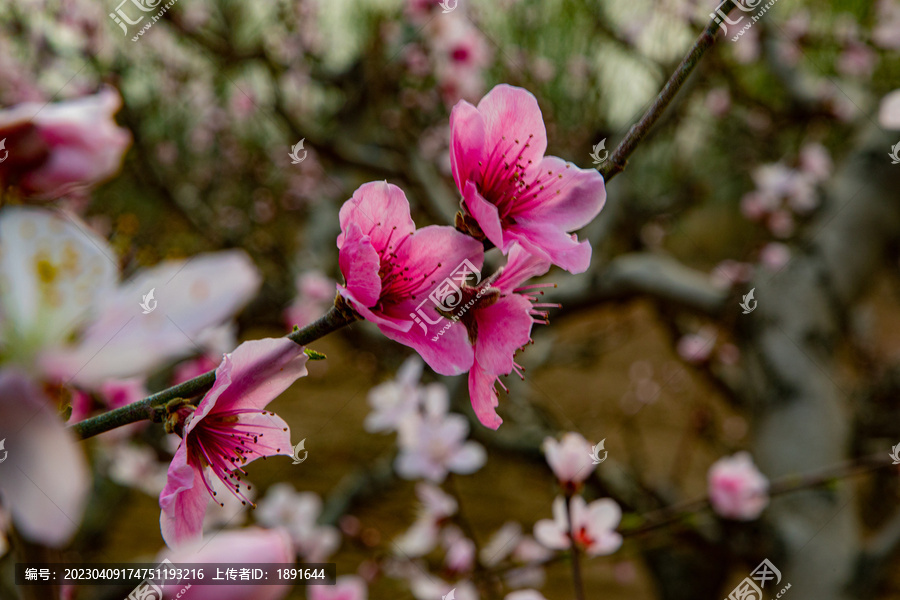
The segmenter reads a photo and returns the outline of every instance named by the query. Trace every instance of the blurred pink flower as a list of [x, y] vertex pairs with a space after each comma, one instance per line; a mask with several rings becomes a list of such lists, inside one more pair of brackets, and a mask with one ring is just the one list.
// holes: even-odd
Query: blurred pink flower
[[479, 555], [480, 561], [486, 566], [490, 567], [500, 563], [515, 550], [517, 545], [522, 538], [522, 527], [518, 522], [511, 521], [506, 523], [492, 535], [487, 543], [483, 546]]
[[146, 380], [143, 376], [124, 379], [109, 379], [100, 384], [99, 389], [100, 395], [110, 409], [119, 408], [140, 400], [149, 395], [145, 384]]
[[791, 254], [789, 247], [783, 243], [777, 242], [769, 242], [760, 251], [759, 260], [764, 268], [772, 272], [776, 272], [782, 269], [790, 260]]
[[297, 276], [295, 282], [297, 295], [293, 302], [285, 311], [285, 320], [288, 327], [293, 328], [294, 326], [303, 327], [313, 322], [324, 314], [333, 303], [335, 291], [335, 282], [319, 271], [308, 271]]
[[436, 486], [423, 481], [416, 484], [416, 493], [422, 504], [418, 515], [412, 526], [399, 536], [395, 538], [392, 544], [404, 558], [415, 558], [423, 556], [431, 552], [436, 546], [439, 540], [440, 530], [447, 518], [455, 514], [458, 508], [456, 500]]
[[466, 573], [473, 569], [475, 562], [476, 548], [474, 542], [466, 537], [458, 527], [448, 527], [444, 529], [442, 541], [446, 552], [445, 559], [445, 565], [448, 570], [454, 573]]
[[880, 103], [878, 115], [878, 120], [881, 126], [889, 129], [896, 130], [900, 129], [900, 89], [891, 92], [884, 96]]
[[713, 509], [721, 517], [739, 520], [755, 520], [769, 503], [768, 490], [769, 481], [755, 466], [751, 457], [747, 452], [740, 452], [732, 456], [721, 458], [710, 467], [707, 478], [709, 499]]
[[435, 483], [443, 483], [448, 473], [469, 474], [481, 468], [486, 463], [486, 453], [483, 447], [475, 442], [465, 440], [469, 431], [468, 421], [463, 416], [455, 414], [439, 415], [423, 415], [415, 414], [404, 420], [399, 429], [398, 442], [400, 450], [395, 462], [395, 469], [400, 476], [406, 479], [424, 478]]
[[555, 287], [555, 284], [535, 284], [522, 286], [529, 278], [545, 274], [550, 266], [549, 261], [529, 253], [516, 242], [510, 246], [507, 264], [492, 281], [486, 280], [476, 289], [464, 289], [463, 300], [477, 303], [460, 318], [468, 334], [468, 340], [474, 345], [474, 361], [469, 374], [469, 386], [470, 400], [475, 413], [482, 424], [496, 430], [503, 421], [495, 411], [500, 401], [494, 384], [499, 382], [499, 376], [515, 372], [524, 379], [521, 367], [514, 361], [515, 353], [530, 341], [533, 322], [547, 323], [547, 313], [542, 309], [557, 305], [536, 303], [542, 287]]
[[333, 527], [316, 523], [322, 512], [322, 501], [314, 492], [297, 492], [290, 483], [277, 483], [268, 488], [264, 497], [260, 500], [254, 513], [256, 522], [268, 528], [279, 528], [288, 532], [293, 544], [294, 552], [307, 562], [321, 562], [330, 557], [337, 549], [340, 544], [340, 533]]
[[534, 529], [534, 535], [538, 542], [551, 549], [560, 550], [570, 549], [573, 538], [579, 548], [591, 556], [607, 555], [615, 552], [622, 545], [622, 537], [615, 530], [621, 519], [621, 510], [616, 502], [608, 498], [597, 500], [588, 505], [581, 496], [571, 497], [571, 519], [574, 536], [570, 535], [569, 521], [567, 520], [565, 499], [559, 495], [553, 502], [553, 520], [546, 519], [536, 522]]
[[877, 54], [866, 45], [858, 42], [849, 44], [840, 55], [837, 60], [836, 69], [841, 74], [852, 77], [870, 78], [877, 62]]
[[822, 144], [813, 142], [805, 144], [800, 151], [799, 158], [800, 170], [809, 176], [814, 183], [825, 181], [831, 175], [833, 168], [833, 164], [829, 152]]
[[194, 378], [216, 368], [217, 364], [212, 359], [205, 355], [180, 363], [175, 367], [173, 375], [172, 384], [175, 385]]
[[465, 332], [453, 327], [439, 342], [413, 328], [411, 317], [436, 284], [448, 278], [465, 259], [480, 270], [483, 260], [483, 245], [450, 227], [430, 226], [417, 230], [412, 220], [408, 201], [400, 188], [385, 182], [373, 182], [362, 185], [340, 209], [341, 232], [337, 239], [340, 268], [346, 284], [337, 286], [339, 292], [361, 316], [372, 322], [389, 338], [415, 349], [434, 370], [445, 375], [455, 375], [466, 371], [473, 362], [472, 348], [464, 343], [447, 343], [449, 337], [458, 342], [465, 342]]
[[281, 454], [290, 456], [292, 449], [289, 430], [286, 423], [273, 413], [264, 410], [267, 405], [299, 378], [308, 374], [305, 365], [307, 358], [302, 347], [285, 338], [248, 341], [242, 344], [231, 354], [226, 355], [216, 371], [216, 382], [196, 408], [185, 406], [178, 412], [183, 421], [174, 426], [182, 440], [169, 468], [167, 485], [160, 496], [160, 522], [163, 538], [171, 548], [199, 538], [208, 501], [215, 493], [207, 477], [208, 469], [236, 496], [243, 499], [240, 475], [246, 475], [242, 466], [258, 458]]
[[473, 219], [485, 237], [506, 255], [517, 240], [528, 250], [573, 273], [585, 272], [590, 262], [591, 248], [587, 241], [579, 242], [574, 234], [568, 233], [586, 225], [599, 213], [605, 203], [606, 195], [603, 178], [595, 169], [583, 170], [554, 156], [543, 156], [547, 146], [547, 137], [540, 108], [534, 96], [524, 89], [502, 84], [495, 87], [475, 107], [463, 100], [453, 108], [451, 115], [451, 162], [454, 179], [464, 201], [467, 222]]
[[[119, 284], [116, 252], [75, 216], [35, 208], [5, 207], [0, 215], [0, 344], [6, 347], [5, 359], [38, 371], [42, 376], [96, 391], [103, 381], [146, 374], [170, 360], [196, 351], [196, 343], [205, 344], [223, 330], [219, 325], [234, 315], [255, 293], [261, 280], [248, 255], [238, 250], [196, 256], [188, 260], [168, 261], [139, 272], [128, 282]], [[143, 315], [140, 301], [153, 289], [155, 296], [151, 303], [156, 310]]]
[[345, 575], [337, 578], [334, 586], [329, 586], [315, 585], [308, 588], [309, 600], [367, 600], [368, 594], [366, 583], [361, 577], [354, 575]]
[[396, 431], [404, 419], [417, 411], [421, 394], [421, 389], [418, 384], [422, 373], [423, 364], [420, 358], [414, 355], [408, 358], [402, 365], [398, 371], [395, 379], [379, 384], [369, 391], [367, 399], [373, 410], [365, 417], [364, 428], [371, 433]]
[[523, 590], [517, 590], [506, 595], [504, 600], [547, 600], [542, 594], [535, 590], [531, 589], [525, 589]]
[[490, 63], [492, 58], [491, 47], [480, 31], [465, 17], [448, 18], [443, 26], [437, 28], [431, 39], [432, 51], [435, 56], [435, 72], [447, 106], [452, 106], [461, 99], [474, 99], [482, 94], [484, 85], [483, 72]]
[[594, 465], [591, 457], [593, 449], [591, 444], [580, 434], [576, 432], [566, 432], [558, 443], [553, 437], [546, 437], [542, 445], [547, 461], [563, 488], [569, 492], [575, 492], [594, 470]]
[[721, 117], [727, 114], [731, 107], [731, 98], [728, 89], [723, 87], [711, 89], [707, 94], [705, 100], [705, 107], [714, 117]]
[[715, 345], [717, 334], [714, 327], [705, 326], [696, 333], [682, 336], [678, 341], [676, 346], [676, 350], [680, 357], [687, 362], [693, 364], [702, 364], [709, 360]]
[[900, 50], [900, 4], [895, 0], [878, 0], [876, 7], [876, 15], [875, 23], [872, 33], [872, 39], [873, 43], [882, 48], [888, 50]]
[[66, 544], [78, 528], [90, 488], [90, 475], [80, 446], [66, 428], [39, 387], [21, 372], [7, 368], [0, 371], [0, 421], [3, 425], [3, 461], [0, 465], [0, 497], [3, 505], [11, 514], [13, 524], [24, 538], [47, 546], [60, 547]]
[[42, 199], [57, 198], [76, 189], [93, 185], [109, 178], [119, 170], [124, 155], [131, 142], [130, 132], [116, 125], [113, 116], [122, 105], [121, 95], [113, 88], [105, 88], [94, 95], [50, 104], [40, 103], [25, 103], [0, 111], [0, 138], [7, 139], [8, 160], [0, 165], [0, 181], [1, 185], [17, 184], [24, 195]]
[[714, 268], [711, 274], [711, 278], [714, 284], [724, 288], [729, 288], [734, 285], [749, 282], [753, 275], [753, 265], [746, 263], [727, 259], [717, 264]]
[[[159, 560], [166, 558], [175, 564], [187, 568], [192, 564], [215, 563], [239, 563], [249, 565], [267, 563], [294, 563], [294, 557], [287, 534], [283, 530], [273, 529], [245, 528], [219, 532], [205, 540], [201, 540], [175, 551], [160, 552]], [[270, 584], [210, 585], [203, 585], [201, 581], [191, 581], [190, 590], [183, 596], [192, 600], [243, 600], [249, 598], [256, 600], [280, 600], [286, 597], [293, 586]], [[173, 598], [184, 586], [184, 582], [162, 586], [166, 597]]]

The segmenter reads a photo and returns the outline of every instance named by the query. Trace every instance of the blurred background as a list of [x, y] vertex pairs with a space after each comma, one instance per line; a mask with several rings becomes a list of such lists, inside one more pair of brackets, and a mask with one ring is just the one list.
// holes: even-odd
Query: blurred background
[[[309, 459], [297, 466], [282, 457], [248, 467], [257, 503], [281, 482], [279, 501], [304, 506], [297, 556], [337, 562], [339, 574], [357, 574], [368, 584], [368, 598], [440, 598], [457, 581], [473, 582], [480, 598], [500, 598], [519, 587], [536, 587], [548, 600], [574, 599], [570, 560], [556, 556], [543, 567], [521, 566], [548, 558], [506, 530], [524, 556], [494, 564], [481, 552], [500, 528], [513, 521], [528, 535], [561, 491], [540, 447], [545, 438], [576, 431], [592, 444], [604, 440], [609, 456], [585, 483], [585, 499], [612, 497], [623, 509], [624, 544], [616, 553], [582, 561], [587, 598], [722, 599], [766, 557], [779, 568], [791, 598], [900, 598], [900, 479], [887, 454], [900, 442], [900, 263], [900, 169], [889, 156], [900, 135], [880, 101], [900, 84], [900, 1], [779, 1], [735, 42], [736, 25], [705, 55], [661, 120], [607, 187], [608, 200], [599, 217], [578, 235], [593, 245], [591, 269], [580, 276], [552, 269], [545, 301], [561, 303], [519, 358], [527, 379], [506, 378], [499, 411], [505, 422], [497, 432], [481, 427], [471, 410], [464, 378], [441, 378], [425, 368], [417, 385], [445, 385], [452, 410], [470, 421], [470, 438], [487, 449], [486, 465], [470, 475], [452, 475], [440, 484], [459, 504], [459, 512], [439, 522], [436, 541], [419, 557], [405, 544], [422, 507], [415, 482], [396, 474], [397, 436], [366, 428], [375, 386], [389, 384], [412, 352], [361, 321], [310, 345], [328, 356], [269, 407], [289, 422], [294, 442], [304, 439]], [[68, 195], [44, 204], [75, 212], [113, 249], [123, 280], [164, 261], [241, 248], [259, 271], [262, 285], [236, 316], [235, 340], [275, 337], [324, 315], [342, 279], [337, 264], [338, 209], [361, 183], [384, 179], [405, 189], [416, 225], [451, 224], [460, 204], [449, 164], [449, 111], [460, 99], [475, 103], [498, 82], [524, 87], [538, 97], [552, 154], [589, 169], [621, 140], [655, 97], [717, 6], [704, 0], [461, 0], [449, 13], [430, 0], [177, 1], [151, 29], [116, 23], [111, 13], [141, 14], [132, 3], [114, 6], [114, 0], [0, 0], [0, 106], [78, 98], [110, 86], [123, 98], [115, 119], [132, 137], [119, 174], [87, 193]], [[82, 442], [93, 475], [88, 505], [77, 535], [59, 554], [65, 560], [154, 562], [161, 549], [158, 496], [174, 446], [160, 425], [149, 424]], [[711, 464], [744, 449], [775, 488], [761, 518], [742, 522], [719, 518], [704, 501]], [[181, 369], [211, 369], [224, 347], [158, 368], [145, 382], [149, 393], [171, 385]], [[276, 522], [272, 514], [230, 506], [210, 516], [209, 529]], [[0, 597], [17, 598], [11, 567], [18, 560], [11, 541], [0, 544]], [[71, 598], [120, 598], [130, 590], [79, 587]], [[758, 307], [746, 315], [740, 305], [752, 288]], [[286, 598], [311, 598], [298, 586]]]

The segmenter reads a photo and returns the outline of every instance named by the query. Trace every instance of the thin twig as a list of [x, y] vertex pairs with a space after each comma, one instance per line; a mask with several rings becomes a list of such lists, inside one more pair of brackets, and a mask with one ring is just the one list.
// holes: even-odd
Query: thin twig
[[580, 554], [578, 550], [575, 537], [574, 524], [572, 518], [571, 505], [572, 493], [566, 493], [565, 500], [568, 526], [571, 543], [572, 574], [576, 600], [585, 600], [584, 587], [581, 573], [580, 562]]
[[[663, 113], [693, 70], [699, 63], [705, 53], [715, 43], [719, 25], [715, 17], [707, 25], [695, 41], [652, 104], [637, 123], [631, 127], [627, 134], [600, 169], [601, 174], [606, 182], [610, 181], [615, 175], [624, 170], [628, 158]], [[727, 15], [734, 7], [734, 1], [730, 0], [722, 5], [721, 12]]]
[[[146, 398], [128, 405], [82, 421], [71, 426], [73, 433], [82, 440], [104, 432], [135, 422], [152, 419], [156, 410], [172, 400], [179, 398], [193, 398], [198, 397], [210, 389], [215, 381], [215, 370], [211, 370], [199, 376], [161, 391]], [[346, 310], [342, 310], [332, 306], [326, 314], [313, 323], [291, 333], [285, 336], [300, 345], [305, 345], [322, 337], [354, 321], [357, 317]]]

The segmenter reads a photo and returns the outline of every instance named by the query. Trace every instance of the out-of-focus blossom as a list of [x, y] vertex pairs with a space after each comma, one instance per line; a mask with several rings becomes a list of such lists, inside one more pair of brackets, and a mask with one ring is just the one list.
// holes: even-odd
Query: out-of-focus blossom
[[592, 453], [592, 445], [580, 434], [576, 432], [565, 432], [560, 442], [549, 436], [543, 442], [542, 447], [548, 463], [561, 485], [568, 491], [575, 491], [591, 474], [594, 470], [594, 465], [591, 457]]
[[443, 483], [448, 473], [469, 474], [481, 468], [486, 463], [486, 453], [483, 447], [475, 442], [466, 440], [470, 428], [465, 417], [457, 414], [437, 415], [421, 415], [415, 414], [404, 420], [399, 429], [398, 442], [400, 450], [395, 462], [395, 469], [400, 476], [407, 479], [424, 478], [436, 483]]
[[166, 482], [167, 465], [157, 460], [155, 451], [149, 447], [139, 445], [122, 440], [117, 440], [111, 444], [101, 447], [104, 461], [107, 465], [107, 471], [110, 479], [123, 486], [139, 489], [151, 496], [158, 496], [164, 487]]
[[769, 242], [760, 251], [759, 260], [763, 267], [771, 272], [776, 272], [780, 270], [789, 262], [791, 255], [789, 247], [783, 243], [775, 242]]
[[544, 155], [547, 145], [547, 136], [540, 108], [535, 97], [524, 89], [503, 84], [495, 87], [475, 106], [462, 101], [453, 108], [451, 115], [451, 162], [454, 178], [467, 212], [464, 221], [472, 233], [488, 239], [506, 255], [516, 241], [528, 250], [573, 273], [584, 272], [590, 264], [591, 248], [587, 241], [580, 241], [570, 232], [581, 228], [594, 219], [605, 203], [606, 193], [602, 176], [594, 169], [581, 169], [556, 157]]
[[319, 271], [308, 271], [297, 276], [295, 282], [297, 295], [293, 302], [285, 311], [285, 320], [289, 328], [296, 326], [303, 327], [313, 322], [324, 314], [331, 305], [334, 299], [335, 282]]
[[707, 326], [700, 329], [697, 333], [684, 335], [677, 341], [676, 350], [680, 357], [687, 362], [693, 364], [700, 364], [704, 363], [708, 360], [714, 349], [717, 336], [715, 328]]
[[[169, 261], [139, 273], [126, 284], [118, 284], [118, 267], [113, 249], [76, 217], [33, 208], [7, 207], [0, 212], [0, 348], [5, 348], [4, 359], [37, 371], [45, 378], [69, 381], [89, 389], [98, 389], [101, 382], [144, 374], [177, 356], [192, 353], [207, 333], [234, 314], [254, 294], [261, 280], [245, 252], [231, 251], [197, 256], [188, 261]], [[142, 315], [141, 300], [153, 290], [155, 297], [146, 304], [155, 310]]]
[[[249, 565], [267, 563], [294, 563], [294, 558], [287, 532], [276, 529], [245, 528], [219, 532], [207, 539], [201, 540], [177, 550], [161, 552], [158, 559], [162, 560], [166, 558], [175, 564], [187, 568], [192, 564], [215, 563], [240, 563]], [[286, 597], [293, 586], [289, 585], [266, 584], [204, 585], [202, 579], [193, 582], [183, 597], [199, 600], [242, 600], [249, 598], [256, 600], [280, 600]], [[173, 598], [185, 586], [184, 582], [162, 586], [167, 598]], [[328, 586], [310, 586], [314, 588]]]
[[875, 25], [872, 31], [872, 39], [873, 43], [882, 48], [888, 50], [900, 50], [900, 4], [895, 0], [879, 0], [876, 5], [876, 14]]
[[[443, 338], [437, 341], [413, 326], [417, 308], [439, 282], [444, 281], [466, 260], [478, 270], [483, 262], [483, 245], [450, 227], [430, 226], [417, 230], [412, 220], [408, 201], [400, 188], [385, 182], [373, 182], [362, 185], [340, 209], [341, 232], [337, 239], [340, 269], [345, 279], [345, 285], [338, 285], [338, 291], [361, 316], [372, 322], [389, 338], [415, 349], [434, 370], [445, 375], [455, 375], [466, 371], [473, 362], [473, 350], [465, 341], [466, 332], [463, 328], [451, 328]], [[457, 342], [448, 344], [448, 337]]]
[[731, 99], [730, 94], [727, 88], [722, 87], [710, 90], [707, 95], [705, 101], [705, 107], [714, 117], [721, 117], [727, 114], [731, 107]]
[[622, 543], [622, 537], [615, 530], [621, 519], [621, 509], [615, 501], [607, 498], [597, 500], [588, 505], [580, 495], [571, 498], [571, 512], [572, 534], [570, 535], [569, 521], [566, 515], [566, 505], [564, 497], [558, 496], [553, 503], [553, 520], [546, 519], [536, 522], [534, 529], [535, 538], [546, 547], [557, 550], [569, 549], [573, 540], [578, 547], [590, 556], [608, 555], [618, 550]]
[[524, 590], [518, 590], [505, 596], [505, 600], [547, 600], [542, 594], [535, 590], [531, 589], [526, 589]]
[[167, 484], [160, 496], [162, 534], [168, 545], [174, 547], [197, 539], [202, 533], [203, 518], [210, 498], [216, 495], [207, 478], [208, 470], [224, 483], [231, 493], [243, 499], [240, 476], [245, 474], [243, 466], [257, 458], [280, 454], [290, 456], [292, 448], [288, 426], [281, 418], [264, 410], [267, 405], [299, 378], [308, 374], [305, 365], [307, 358], [302, 347], [285, 338], [247, 341], [225, 358], [217, 369], [215, 383], [196, 408], [186, 405], [169, 417], [175, 421], [171, 428], [183, 438], [169, 468]]
[[900, 129], [900, 89], [891, 92], [883, 97], [880, 104], [878, 115], [878, 119], [881, 126], [890, 129], [896, 130]]
[[747, 283], [753, 277], [753, 265], [747, 263], [726, 259], [718, 264], [713, 270], [711, 274], [711, 278], [714, 284], [723, 288], [729, 288], [737, 284]]
[[9, 156], [0, 166], [0, 185], [17, 185], [23, 194], [41, 199], [54, 198], [93, 185], [109, 178], [119, 170], [124, 154], [131, 142], [130, 132], [116, 125], [113, 116], [122, 105], [122, 99], [115, 89], [106, 88], [94, 95], [50, 104], [38, 103], [24, 103], [0, 112], [0, 139], [5, 139]]
[[403, 557], [412, 558], [424, 556], [435, 548], [439, 540], [440, 529], [446, 519], [455, 514], [458, 508], [457, 503], [453, 497], [445, 493], [439, 487], [423, 482], [416, 484], [416, 493], [423, 505], [414, 523], [409, 529], [394, 540], [393, 545]]
[[0, 371], [0, 421], [4, 430], [3, 461], [0, 465], [0, 494], [18, 532], [27, 539], [48, 546], [59, 547], [66, 544], [78, 528], [85, 506], [90, 485], [90, 476], [80, 446], [63, 424], [38, 386], [21, 372], [7, 368]]
[[258, 504], [254, 516], [256, 521], [263, 526], [282, 528], [290, 534], [295, 553], [308, 562], [320, 562], [331, 556], [337, 549], [340, 543], [340, 534], [334, 527], [318, 524], [317, 520], [322, 512], [322, 500], [313, 492], [297, 492], [289, 483], [278, 483], [271, 486]]
[[100, 384], [99, 389], [100, 396], [110, 409], [119, 408], [140, 400], [148, 395], [148, 391], [145, 384], [147, 380], [143, 377], [133, 377], [126, 379], [109, 379]]
[[445, 565], [448, 570], [455, 573], [463, 573], [471, 571], [475, 563], [476, 548], [474, 542], [463, 535], [462, 531], [456, 527], [448, 527], [444, 529], [442, 542], [446, 552], [445, 559]]
[[178, 364], [175, 368], [173, 374], [172, 385], [176, 385], [197, 377], [217, 367], [217, 363], [213, 361], [210, 357], [204, 355], [194, 359], [189, 360]]
[[853, 77], [870, 78], [877, 62], [877, 54], [867, 46], [861, 43], [853, 43], [847, 46], [837, 59], [836, 70], [840, 73], [847, 76]]
[[818, 143], [807, 143], [801, 149], [799, 155], [799, 167], [801, 172], [806, 174], [813, 183], [818, 183], [824, 181], [831, 176], [833, 169], [833, 164], [830, 155], [825, 147]]
[[769, 502], [768, 491], [769, 481], [756, 467], [748, 452], [740, 452], [732, 456], [721, 458], [710, 467], [708, 474], [708, 490], [710, 502], [714, 511], [724, 518], [739, 520], [753, 520], [758, 518]]
[[474, 584], [468, 580], [463, 580], [452, 583], [445, 582], [431, 575], [427, 575], [422, 571], [417, 571], [410, 579], [410, 588], [416, 600], [439, 600], [450, 594], [450, 590], [454, 591], [453, 600], [477, 600], [481, 598]]
[[421, 394], [421, 389], [418, 384], [422, 373], [423, 363], [417, 356], [412, 356], [405, 361], [398, 371], [395, 379], [380, 384], [372, 388], [369, 392], [367, 398], [372, 410], [366, 417], [364, 424], [365, 430], [371, 433], [396, 431], [402, 421], [417, 411]]
[[491, 536], [487, 544], [483, 546], [479, 555], [480, 561], [486, 566], [490, 567], [499, 563], [513, 552], [522, 536], [522, 528], [519, 523], [511, 521], [505, 524]]
[[328, 586], [316, 585], [308, 587], [310, 600], [367, 600], [368, 596], [368, 590], [365, 582], [361, 577], [354, 575], [345, 575], [337, 578], [334, 586]]
[[484, 89], [483, 71], [490, 63], [492, 59], [491, 47], [481, 32], [465, 16], [459, 15], [442, 21], [442, 26], [438, 27], [431, 39], [432, 53], [435, 58], [435, 73], [445, 102], [449, 107], [462, 99], [475, 99], [483, 93]]

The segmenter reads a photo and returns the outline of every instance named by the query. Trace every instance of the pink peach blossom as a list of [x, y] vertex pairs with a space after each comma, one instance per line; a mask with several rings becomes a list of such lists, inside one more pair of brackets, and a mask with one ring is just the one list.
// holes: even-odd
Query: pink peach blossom
[[25, 103], [0, 111], [0, 138], [7, 139], [7, 148], [10, 152], [9, 159], [0, 165], [0, 182], [4, 185], [17, 184], [23, 194], [41, 199], [56, 198], [80, 188], [93, 185], [109, 178], [119, 170], [124, 154], [131, 142], [130, 132], [116, 125], [113, 116], [123, 104], [118, 92], [111, 88], [105, 88], [94, 95], [50, 104], [40, 103]]
[[215, 383], [196, 408], [184, 407], [179, 412], [184, 414], [184, 421], [176, 425], [176, 432], [183, 438], [169, 468], [167, 485], [160, 495], [160, 521], [163, 537], [171, 548], [199, 538], [208, 501], [215, 493], [207, 477], [209, 470], [236, 496], [243, 498], [240, 476], [245, 474], [242, 466], [258, 458], [280, 454], [290, 456], [292, 449], [289, 430], [285, 422], [273, 413], [264, 410], [267, 405], [299, 378], [307, 374], [305, 364], [307, 360], [302, 347], [285, 338], [257, 340], [243, 343], [231, 355], [226, 355], [216, 371]]
[[337, 550], [340, 543], [340, 534], [333, 526], [319, 525], [317, 521], [322, 511], [322, 500], [313, 492], [297, 492], [290, 483], [278, 483], [271, 486], [264, 497], [260, 500], [254, 513], [256, 521], [263, 526], [271, 528], [280, 528], [288, 532], [291, 538], [295, 553], [308, 562], [320, 562], [326, 560]]
[[621, 519], [621, 510], [616, 502], [608, 498], [597, 500], [588, 505], [581, 496], [571, 497], [571, 530], [575, 535], [570, 534], [569, 520], [567, 519], [565, 499], [560, 496], [554, 500], [553, 507], [554, 520], [547, 519], [539, 521], [535, 524], [534, 531], [535, 539], [548, 548], [558, 550], [570, 549], [573, 538], [579, 548], [591, 556], [607, 555], [615, 552], [622, 545], [622, 537], [615, 530]]
[[364, 427], [369, 433], [396, 431], [405, 418], [417, 411], [422, 392], [422, 388], [418, 384], [422, 373], [423, 363], [417, 356], [412, 356], [405, 361], [397, 372], [396, 379], [379, 384], [370, 390], [367, 398], [372, 410], [365, 418]]
[[707, 478], [710, 503], [717, 514], [725, 518], [739, 520], [753, 520], [758, 518], [769, 502], [768, 491], [769, 480], [756, 468], [750, 455], [746, 452], [740, 452], [730, 457], [721, 458], [710, 467]]
[[337, 578], [334, 586], [324, 586], [320, 585], [310, 586], [308, 589], [309, 600], [367, 600], [368, 596], [368, 590], [365, 582], [361, 577], [354, 575], [345, 575]]
[[[372, 322], [389, 338], [415, 349], [434, 370], [445, 375], [455, 375], [467, 371], [473, 360], [473, 349], [465, 343], [465, 331], [454, 327], [438, 342], [414, 328], [411, 317], [437, 284], [449, 277], [465, 259], [480, 270], [483, 260], [483, 245], [449, 227], [431, 226], [417, 230], [412, 220], [408, 201], [400, 188], [385, 182], [373, 182], [362, 185], [340, 209], [341, 232], [337, 239], [340, 268], [346, 283], [337, 286], [339, 292], [361, 316]], [[457, 343], [447, 343], [448, 338]]]
[[453, 108], [451, 115], [451, 162], [454, 179], [462, 197], [467, 216], [477, 222], [480, 232], [506, 255], [516, 241], [528, 250], [573, 273], [585, 272], [590, 262], [591, 248], [587, 241], [579, 241], [571, 231], [582, 228], [598, 214], [605, 203], [606, 195], [603, 178], [597, 171], [580, 169], [556, 157], [544, 155], [547, 145], [547, 137], [540, 108], [534, 96], [524, 89], [503, 84], [495, 87], [475, 107], [463, 100]]
[[[219, 532], [207, 539], [199, 541], [174, 551], [161, 552], [158, 560], [166, 558], [176, 565], [188, 569], [193, 564], [225, 563], [258, 564], [289, 564], [295, 562], [287, 532], [278, 529], [266, 530], [253, 527]], [[202, 580], [192, 581], [189, 589], [182, 597], [194, 600], [242, 600], [249, 598], [256, 600], [280, 600], [286, 597], [291, 589], [291, 585], [248, 584], [244, 582], [239, 585], [203, 585]], [[166, 598], [173, 598], [185, 586], [184, 582], [162, 586]]]
[[884, 96], [880, 103], [878, 115], [878, 119], [881, 126], [893, 130], [900, 130], [900, 89], [891, 92]]
[[439, 540], [440, 529], [446, 519], [456, 513], [458, 508], [456, 500], [436, 486], [425, 482], [419, 482], [416, 486], [416, 494], [422, 504], [418, 515], [412, 526], [394, 540], [393, 545], [405, 558], [414, 558], [423, 556], [431, 552], [436, 546]]
[[486, 463], [486, 453], [483, 447], [475, 442], [466, 441], [469, 428], [466, 418], [458, 414], [436, 415], [416, 415], [411, 416], [402, 423], [399, 430], [398, 441], [400, 451], [395, 462], [395, 469], [400, 476], [407, 479], [423, 478], [436, 483], [442, 483], [449, 473], [470, 474], [481, 468]]
[[764, 246], [760, 251], [759, 260], [763, 267], [772, 272], [776, 272], [782, 269], [789, 261], [791, 257], [791, 251], [787, 245], [777, 242], [770, 242]]
[[39, 386], [20, 371], [5, 367], [0, 373], [0, 421], [3, 425], [3, 460], [0, 464], [0, 498], [18, 532], [25, 538], [46, 546], [61, 547], [69, 541], [78, 527], [85, 507], [90, 486], [90, 476], [81, 447], [65, 427]]
[[546, 437], [542, 445], [547, 461], [560, 483], [565, 489], [573, 491], [579, 487], [591, 474], [594, 470], [594, 465], [591, 457], [592, 453], [592, 445], [580, 434], [576, 432], [566, 432], [558, 443], [553, 437]]
[[297, 295], [293, 302], [285, 311], [284, 317], [287, 325], [291, 328], [295, 326], [302, 327], [311, 323], [323, 315], [332, 303], [334, 299], [335, 282], [319, 271], [308, 271], [297, 276], [295, 283]]
[[706, 326], [700, 329], [697, 333], [684, 335], [677, 341], [676, 350], [680, 357], [687, 362], [693, 364], [702, 364], [708, 361], [714, 349], [717, 336], [717, 334], [714, 328]]

